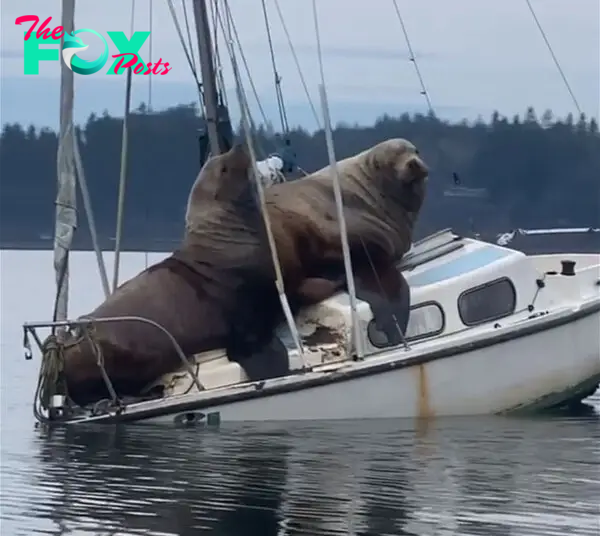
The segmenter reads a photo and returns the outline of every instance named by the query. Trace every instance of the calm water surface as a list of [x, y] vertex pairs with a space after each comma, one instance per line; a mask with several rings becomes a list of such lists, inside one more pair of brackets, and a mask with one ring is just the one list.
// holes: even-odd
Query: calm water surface
[[[1, 414], [0, 459], [1, 493], [0, 532], [2, 536], [73, 535], [194, 535], [199, 534], [268, 536], [337, 534], [374, 535], [594, 535], [600, 535], [600, 396], [592, 397], [589, 413], [528, 419], [498, 417], [445, 419], [421, 427], [410, 421], [395, 421], [223, 427], [217, 431], [138, 425], [123, 427], [92, 427], [49, 431], [34, 427], [31, 399], [39, 361], [25, 362], [22, 357], [20, 325], [24, 320], [46, 318], [51, 309], [53, 287], [50, 252], [2, 252], [0, 257], [1, 301]], [[102, 298], [91, 254], [74, 254], [71, 292], [76, 296], [70, 315], [85, 313]], [[126, 254], [123, 279], [144, 268], [144, 254]], [[151, 254], [149, 263], [161, 257]]]

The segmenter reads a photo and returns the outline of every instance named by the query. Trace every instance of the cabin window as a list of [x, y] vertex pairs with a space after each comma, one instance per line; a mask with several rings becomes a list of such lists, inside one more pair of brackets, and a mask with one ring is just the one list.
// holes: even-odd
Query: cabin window
[[473, 326], [501, 318], [510, 315], [515, 311], [516, 305], [516, 291], [512, 282], [506, 278], [502, 278], [468, 290], [462, 293], [458, 299], [458, 309], [461, 320], [465, 326]]
[[[411, 307], [407, 328], [405, 336], [407, 341], [413, 341], [437, 335], [443, 332], [445, 325], [445, 316], [442, 308], [437, 302], [425, 302]], [[378, 348], [384, 348], [390, 345], [384, 332], [380, 331], [377, 327], [374, 320], [370, 320], [367, 329], [369, 339], [372, 345]]]

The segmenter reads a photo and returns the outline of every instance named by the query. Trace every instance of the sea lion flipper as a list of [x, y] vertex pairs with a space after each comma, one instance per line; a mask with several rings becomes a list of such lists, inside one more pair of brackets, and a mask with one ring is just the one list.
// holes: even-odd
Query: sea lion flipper
[[256, 381], [274, 378], [284, 376], [290, 372], [289, 361], [289, 357], [287, 349], [280, 339], [275, 336], [265, 345], [257, 351], [253, 353], [246, 359], [241, 360], [238, 364], [241, 366], [250, 381]]
[[410, 309], [410, 289], [402, 273], [392, 263], [388, 263], [386, 267], [374, 270], [366, 268], [357, 275], [357, 297], [369, 303], [377, 328], [384, 332], [390, 345], [397, 345], [401, 343], [407, 328]]
[[257, 277], [253, 278], [248, 276], [244, 283], [238, 286], [236, 290], [237, 300], [234, 307], [227, 312], [227, 336], [225, 348], [228, 358], [236, 362], [247, 359], [264, 348], [272, 340], [275, 328], [281, 317], [281, 307], [277, 290], [274, 281], [269, 277]]

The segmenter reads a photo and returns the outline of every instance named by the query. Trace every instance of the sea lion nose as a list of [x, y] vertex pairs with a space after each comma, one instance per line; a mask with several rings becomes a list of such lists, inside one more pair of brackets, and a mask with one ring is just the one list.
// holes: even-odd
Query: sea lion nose
[[428, 166], [417, 156], [412, 156], [407, 164], [412, 173], [416, 179], [423, 179], [428, 176], [429, 172]]

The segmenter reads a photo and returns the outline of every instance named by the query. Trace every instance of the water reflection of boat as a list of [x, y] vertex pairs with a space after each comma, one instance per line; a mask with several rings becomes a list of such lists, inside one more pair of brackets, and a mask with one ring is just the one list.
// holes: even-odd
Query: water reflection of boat
[[159, 428], [138, 433], [131, 429], [115, 428], [108, 434], [98, 429], [70, 428], [43, 435], [40, 445], [41, 479], [55, 484], [47, 508], [33, 508], [31, 515], [35, 518], [50, 519], [67, 534], [84, 528], [106, 534], [232, 534], [276, 535], [279, 522], [278, 513], [287, 476], [286, 463], [290, 445], [285, 433], [260, 435], [246, 434], [242, 439], [235, 432], [229, 439], [226, 433], [196, 435], [185, 429], [178, 434], [166, 434]]
[[71, 427], [39, 430], [26, 470], [25, 491], [10, 506], [10, 518], [23, 520], [32, 535], [42, 527], [49, 534], [89, 533], [116, 534], [221, 534], [263, 536], [341, 534], [392, 534], [396, 536], [448, 532], [474, 535], [545, 534], [559, 522], [563, 534], [594, 534], [595, 484], [589, 477], [598, 438], [598, 419], [524, 419], [489, 417], [436, 420], [419, 433], [409, 421], [373, 421], [291, 425], [225, 426], [219, 431], [175, 430], [161, 426], [127, 427]]

